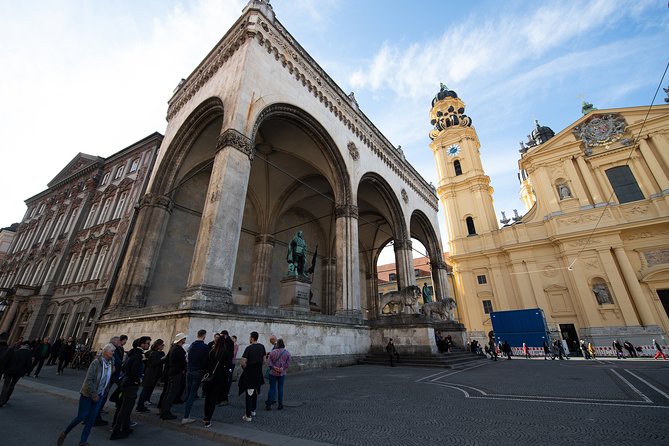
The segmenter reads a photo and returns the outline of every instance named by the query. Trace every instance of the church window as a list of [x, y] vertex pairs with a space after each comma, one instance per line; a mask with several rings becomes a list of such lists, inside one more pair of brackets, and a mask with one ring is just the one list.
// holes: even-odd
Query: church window
[[103, 177], [100, 184], [102, 186], [106, 185], [108, 183], [110, 175], [110, 172], [106, 172]]
[[485, 275], [477, 275], [477, 280], [478, 284], [482, 285], [487, 283], [487, 279]]
[[461, 164], [459, 160], [455, 160], [453, 164], [454, 167], [454, 171], [456, 176], [462, 175], [462, 171]]
[[103, 206], [98, 220], [98, 224], [100, 224], [106, 221], [108, 212], [111, 205], [112, 199], [113, 198], [108, 198], [104, 201]]
[[123, 175], [124, 167], [125, 166], [120, 166], [116, 168], [116, 169], [114, 177], [114, 180], [118, 179]]
[[129, 171], [131, 173], [137, 171], [137, 170], [139, 166], [140, 159], [138, 158], [137, 158], [132, 161]]
[[468, 234], [469, 235], [476, 235], [476, 231], [473, 218], [471, 216], [466, 218], [466, 223]]
[[100, 250], [90, 279], [98, 279], [103, 266], [105, 262], [105, 260], [108, 250], [108, 246], [103, 246]]
[[86, 280], [86, 275], [88, 266], [90, 259], [91, 250], [90, 249], [85, 251], [79, 270], [79, 271], [75, 280], [75, 282], [82, 282], [80, 281]]
[[97, 204], [93, 204], [90, 209], [89, 214], [84, 225], [84, 228], [87, 228], [91, 226], [94, 220], [94, 217], [97, 210]]
[[122, 192], [120, 196], [113, 215], [113, 219], [115, 219], [120, 218], [124, 209], [125, 202], [127, 197], [127, 192]]
[[644, 196], [629, 166], [623, 165], [606, 170], [606, 174], [620, 204], [644, 199]]
[[490, 314], [493, 310], [493, 308], [491, 300], [484, 300], [482, 301], [483, 309], [485, 314]]

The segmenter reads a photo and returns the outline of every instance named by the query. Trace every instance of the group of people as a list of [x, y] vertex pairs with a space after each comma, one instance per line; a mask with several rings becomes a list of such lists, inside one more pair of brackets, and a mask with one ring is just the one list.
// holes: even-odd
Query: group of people
[[[126, 438], [133, 432], [131, 418], [132, 411], [150, 412], [146, 405], [161, 379], [164, 385], [158, 404], [158, 414], [162, 420], [173, 420], [179, 418], [171, 412], [173, 404], [184, 404], [184, 413], [180, 424], [186, 425], [197, 421], [190, 416], [194, 402], [200, 390], [204, 396], [204, 406], [202, 420], [204, 427], [210, 427], [216, 406], [227, 406], [238, 350], [237, 339], [225, 330], [214, 334], [214, 339], [206, 344], [207, 331], [202, 329], [197, 332], [196, 339], [186, 348], [187, 335], [178, 332], [165, 355], [165, 343], [161, 338], [154, 341], [148, 336], [142, 336], [133, 341], [131, 350], [126, 353], [124, 347], [128, 339], [125, 335], [112, 337], [101, 353], [90, 365], [80, 391], [79, 409], [76, 416], [59, 435], [57, 444], [61, 446], [71, 431], [80, 423], [84, 424], [79, 445], [86, 445], [92, 426], [109, 424], [99, 416], [107, 400], [116, 403], [112, 426], [111, 440]], [[239, 380], [239, 394], [245, 393], [245, 412], [241, 419], [251, 421], [256, 414], [258, 394], [267, 377], [270, 387], [265, 405], [268, 411], [278, 400], [278, 409], [283, 409], [283, 385], [291, 357], [282, 339], [271, 336], [272, 350], [267, 354], [264, 345], [258, 343], [259, 334], [255, 331], [250, 333], [249, 342], [239, 362], [242, 370]]]
[[452, 352], [453, 342], [451, 335], [445, 335], [439, 330], [435, 330], [435, 341], [439, 352], [443, 353]]

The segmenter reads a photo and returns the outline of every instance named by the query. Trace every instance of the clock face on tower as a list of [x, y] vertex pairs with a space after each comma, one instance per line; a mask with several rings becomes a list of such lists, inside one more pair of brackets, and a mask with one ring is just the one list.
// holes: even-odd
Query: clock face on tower
[[457, 144], [453, 144], [447, 148], [448, 155], [451, 156], [457, 156], [460, 152], [460, 146]]

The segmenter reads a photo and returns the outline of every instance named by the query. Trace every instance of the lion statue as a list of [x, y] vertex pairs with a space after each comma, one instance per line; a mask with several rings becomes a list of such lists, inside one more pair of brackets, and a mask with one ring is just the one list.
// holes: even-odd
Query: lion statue
[[420, 312], [428, 318], [438, 318], [442, 320], [448, 320], [452, 319], [452, 312], [456, 305], [456, 301], [452, 298], [445, 298], [444, 300], [426, 303], [421, 306]]
[[380, 303], [379, 307], [381, 311], [386, 305], [390, 306], [392, 314], [397, 314], [404, 313], [408, 307], [407, 313], [417, 313], [416, 308], [415, 307], [421, 294], [421, 289], [415, 285], [411, 285], [399, 291], [391, 291], [382, 295], [380, 299]]

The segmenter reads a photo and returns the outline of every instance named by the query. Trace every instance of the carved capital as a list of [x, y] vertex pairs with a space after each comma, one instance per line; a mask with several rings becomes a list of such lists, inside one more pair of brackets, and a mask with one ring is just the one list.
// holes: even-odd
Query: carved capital
[[336, 218], [347, 217], [354, 218], [358, 219], [358, 207], [354, 205], [345, 204], [343, 205], [335, 205], [335, 214]]
[[146, 193], [140, 200], [139, 204], [140, 208], [149, 207], [160, 207], [168, 211], [171, 211], [172, 204], [172, 200], [166, 196], [153, 193]]
[[256, 243], [260, 243], [269, 244], [273, 246], [275, 245], [275, 240], [276, 240], [274, 236], [270, 234], [260, 234], [255, 237], [255, 241]]
[[395, 251], [402, 250], [402, 249], [411, 250], [412, 248], [412, 240], [410, 239], [395, 239], [393, 245]]
[[447, 263], [442, 260], [435, 260], [437, 261], [432, 261], [431, 260], [430, 265], [433, 271], [436, 270], [447, 270]]
[[216, 146], [216, 151], [220, 151], [226, 147], [232, 147], [240, 151], [248, 156], [251, 161], [253, 159], [255, 152], [254, 148], [250, 139], [236, 130], [232, 129], [227, 129], [220, 135], [219, 135]]

